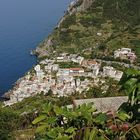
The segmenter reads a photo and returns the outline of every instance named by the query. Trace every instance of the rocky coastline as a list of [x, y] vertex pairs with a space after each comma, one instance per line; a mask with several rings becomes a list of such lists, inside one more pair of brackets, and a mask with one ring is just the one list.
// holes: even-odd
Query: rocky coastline
[[[44, 47], [46, 48], [51, 47], [52, 44], [51, 39], [51, 32], [50, 35], [45, 39], [41, 42], [41, 44], [44, 43], [44, 44], [43, 48], [38, 45], [36, 49], [35, 50], [31, 50], [30, 54], [38, 57], [36, 58], [39, 59], [39, 58], [47, 55], [48, 53], [47, 51], [43, 51], [45, 50], [43, 49]], [[63, 17], [61, 17], [59, 22], [58, 22], [56, 27], [53, 29], [58, 28], [59, 28], [62, 22], [65, 20], [66, 16], [68, 16], [72, 14], [74, 14], [72, 13], [77, 11], [75, 10], [74, 10], [78, 2], [79, 4], [79, 2], [83, 0], [75, 0], [71, 2], [68, 7]], [[14, 92], [13, 91], [20, 82], [24, 79], [26, 75], [25, 73], [25, 76], [22, 77], [17, 80], [14, 85], [12, 89], [9, 90], [0, 97], [0, 101], [10, 100], [8, 99], [10, 99], [10, 95]]]
[[[62, 16], [54, 29], [57, 28], [55, 29], [59, 29], [61, 25], [65, 20], [67, 17], [72, 15], [77, 12], [82, 11], [83, 11], [89, 7], [90, 7], [90, 6], [93, 2], [93, 0], [75, 0], [71, 2], [68, 7], [63, 17]], [[48, 54], [52, 53], [52, 50], [50, 49], [51, 50], [49, 53], [49, 49], [48, 48], [53, 48], [52, 47], [53, 45], [52, 34], [54, 33], [51, 33], [46, 39], [42, 41], [38, 47], [34, 50], [34, 56], [35, 54], [38, 58], [42, 58], [48, 56], [50, 55]], [[47, 51], [46, 50], [47, 47]]]

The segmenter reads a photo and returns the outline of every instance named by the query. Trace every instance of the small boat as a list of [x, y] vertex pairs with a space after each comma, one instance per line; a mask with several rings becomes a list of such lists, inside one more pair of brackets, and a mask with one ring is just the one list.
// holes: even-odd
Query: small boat
[[35, 55], [35, 51], [34, 50], [30, 50], [30, 55]]

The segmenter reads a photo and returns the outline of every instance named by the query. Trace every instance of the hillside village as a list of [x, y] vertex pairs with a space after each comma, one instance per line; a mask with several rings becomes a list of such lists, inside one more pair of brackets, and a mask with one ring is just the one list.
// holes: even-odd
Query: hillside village
[[[45, 58], [40, 61], [35, 67], [16, 83], [14, 89], [9, 91], [8, 93], [10, 100], [4, 102], [5, 106], [11, 105], [18, 102], [23, 100], [25, 98], [39, 94], [43, 93], [45, 95], [52, 92], [52, 96], [61, 97], [69, 96], [75, 93], [84, 94], [85, 90], [86, 91], [92, 87], [96, 86], [100, 86], [105, 93], [108, 88], [108, 84], [106, 81], [106, 77], [107, 77], [119, 82], [123, 74], [123, 71], [119, 70], [112, 66], [107, 63], [104, 65], [102, 65], [103, 59], [99, 59], [93, 58], [88, 59], [82, 52], [90, 53], [90, 55], [95, 55], [91, 53], [91, 49], [98, 50], [97, 56], [99, 55], [103, 56], [107, 54], [108, 55], [107, 51], [100, 50], [99, 47], [104, 47], [97, 40], [101, 41], [101, 42], [110, 38], [113, 30], [112, 28], [113, 22], [110, 26], [104, 25], [103, 30], [99, 30], [98, 26], [96, 31], [95, 28], [93, 34], [91, 31], [94, 29], [86, 30], [89, 28], [82, 22], [78, 22], [82, 19], [79, 15], [80, 11], [84, 11], [87, 9], [90, 11], [89, 7], [95, 7], [92, 5], [93, 1], [87, 0], [82, 1], [80, 0], [76, 0], [75, 2], [71, 2], [66, 14], [59, 22], [56, 30], [48, 39], [44, 41], [42, 45], [36, 49], [36, 54], [37, 52], [39, 58], [46, 56], [50, 53], [50, 54], [54, 54], [54, 58]], [[130, 48], [119, 47], [113, 50], [113, 56], [109, 55], [114, 58], [114, 63], [119, 57], [119, 60], [128, 60], [132, 64], [136, 62], [137, 58], [136, 54], [132, 50], [134, 49]], [[80, 31], [82, 26], [83, 31], [87, 30], [93, 38], [95, 38], [94, 43], [92, 43], [92, 40], [85, 36], [85, 40], [80, 40], [80, 46], [76, 46], [72, 42], [76, 38], [75, 34], [76, 36], [75, 32], [73, 37], [69, 30], [74, 31], [75, 27], [80, 29]], [[118, 65], [122, 64], [128, 68], [132, 65], [127, 64], [123, 62], [116, 62]], [[88, 40], [90, 44], [88, 48], [80, 48], [82, 45], [84, 46], [88, 44]], [[57, 47], [53, 50], [55, 42], [57, 46], [61, 45], [61, 48]], [[74, 53], [70, 51], [72, 47], [74, 47]], [[88, 22], [85, 24], [91, 24], [90, 17]], [[73, 38], [73, 40], [69, 40], [69, 35]], [[68, 37], [68, 40], [64, 42], [63, 40]], [[85, 13], [82, 20], [85, 20], [84, 17], [87, 14]], [[67, 43], [71, 43], [68, 48]], [[82, 39], [78, 36], [77, 39]], [[107, 21], [108, 25], [111, 23]], [[62, 36], [65, 38], [58, 38]], [[94, 16], [89, 12], [91, 15], [88, 16]], [[76, 16], [77, 20], [73, 17]], [[95, 16], [99, 16], [97, 13]], [[78, 33], [82, 35], [82, 32]], [[75, 52], [76, 47], [78, 48]], [[79, 53], [75, 53], [77, 51]]]
[[83, 140], [87, 139], [118, 140], [128, 139], [129, 140], [140, 139], [140, 99], [139, 95], [140, 91], [140, 24], [140, 1], [124, 0], [76, 0], [71, 3], [66, 12], [51, 34], [43, 41], [39, 45], [32, 53], [36, 55], [38, 62], [34, 67], [15, 83], [14, 87], [5, 94], [5, 97], [9, 99], [0, 104], [0, 139], [4, 138], [14, 138], [18, 140], [36, 139], [69, 140]]
[[[21, 78], [19, 82], [16, 83], [16, 85], [12, 91], [10, 91], [10, 100], [4, 102], [5, 105], [11, 105], [18, 102], [23, 100], [25, 98], [36, 95], [37, 94], [43, 93], [44, 95], [49, 93], [50, 91], [55, 97], [69, 96], [76, 92], [83, 94], [83, 92], [88, 90], [91, 87], [96, 85], [103, 84], [107, 81], [103, 78], [108, 77], [118, 81], [122, 78], [123, 72], [116, 69], [110, 66], [103, 66], [101, 69], [101, 63], [96, 61], [97, 60], [87, 60], [83, 57], [76, 54], [70, 54], [64, 53], [54, 59], [46, 59], [39, 62], [39, 64], [34, 67], [32, 71], [28, 73], [25, 77]], [[62, 67], [62, 65], [60, 68], [60, 64], [65, 66], [67, 64], [71, 64], [66, 68]], [[74, 62], [75, 66], [70, 67]]]

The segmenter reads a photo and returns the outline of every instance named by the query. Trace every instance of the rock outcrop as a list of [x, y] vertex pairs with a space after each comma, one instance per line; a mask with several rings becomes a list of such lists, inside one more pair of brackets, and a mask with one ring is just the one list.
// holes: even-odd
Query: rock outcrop
[[83, 11], [89, 8], [91, 5], [95, 0], [83, 0], [83, 2], [81, 6], [81, 10], [83, 10]]

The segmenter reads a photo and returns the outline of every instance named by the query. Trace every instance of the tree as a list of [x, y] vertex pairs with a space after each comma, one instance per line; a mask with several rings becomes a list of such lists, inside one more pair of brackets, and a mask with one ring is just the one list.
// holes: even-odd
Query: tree
[[140, 120], [140, 111], [139, 113], [140, 105], [139, 103], [140, 99], [140, 71], [133, 69], [128, 69], [124, 74], [120, 82], [121, 86], [121, 90], [125, 92], [128, 96], [128, 102], [122, 105], [121, 108], [122, 109], [126, 111], [126, 112], [130, 114], [131, 112], [132, 118], [132, 122], [133, 120], [137, 121], [135, 120]]

